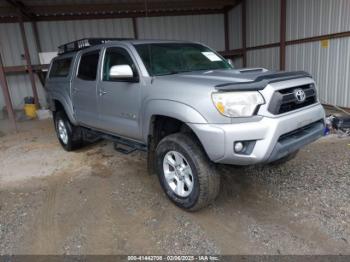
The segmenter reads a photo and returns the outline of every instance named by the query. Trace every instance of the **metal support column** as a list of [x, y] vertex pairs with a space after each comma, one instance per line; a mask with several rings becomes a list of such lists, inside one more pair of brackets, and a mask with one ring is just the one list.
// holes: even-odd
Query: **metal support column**
[[20, 14], [19, 19], [19, 24], [22, 38], [24, 50], [24, 53], [27, 65], [27, 70], [28, 70], [32, 88], [34, 100], [36, 105], [39, 106], [39, 102], [37, 90], [35, 82], [35, 79], [31, 62], [29, 50], [27, 41], [26, 36], [25, 29], [23, 21], [23, 18]]
[[224, 11], [224, 27], [225, 43], [225, 51], [229, 51], [230, 47], [229, 36], [229, 19], [228, 14], [229, 16], [228, 12], [229, 12], [226, 8]]
[[134, 38], [137, 39], [138, 39], [138, 33], [137, 22], [137, 18], [135, 17], [133, 17], [132, 20], [134, 34]]
[[246, 0], [242, 0], [242, 41], [243, 59], [243, 67], [247, 67], [247, 51], [246, 30], [246, 20], [247, 22], [246, 13]]
[[7, 111], [9, 119], [14, 129], [17, 131], [17, 126], [16, 122], [15, 115], [12, 104], [7, 82], [4, 70], [1, 54], [0, 55], [0, 83], [4, 97]]
[[286, 0], [281, 0], [280, 5], [281, 3], [280, 20], [281, 18], [280, 25], [280, 70], [285, 70], [286, 62]]
[[37, 51], [40, 52], [42, 51], [42, 48], [40, 42], [38, 30], [37, 26], [37, 22], [36, 21], [32, 21], [31, 23], [34, 37], [35, 43], [36, 43]]

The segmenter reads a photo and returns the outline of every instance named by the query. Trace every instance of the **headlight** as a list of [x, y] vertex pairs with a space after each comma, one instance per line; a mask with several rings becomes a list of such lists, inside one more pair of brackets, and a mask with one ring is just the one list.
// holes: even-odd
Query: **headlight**
[[256, 108], [260, 105], [265, 103], [264, 99], [260, 93], [256, 91], [249, 91], [245, 92], [244, 91], [240, 92], [220, 92], [212, 94], [212, 99], [216, 108], [222, 115], [230, 117], [247, 117], [252, 116], [255, 112]]

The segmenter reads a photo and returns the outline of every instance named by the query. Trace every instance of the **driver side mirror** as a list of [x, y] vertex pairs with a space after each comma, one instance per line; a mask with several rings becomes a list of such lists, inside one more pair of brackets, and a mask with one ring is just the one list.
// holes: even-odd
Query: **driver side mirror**
[[126, 65], [115, 65], [110, 68], [109, 73], [109, 78], [112, 80], [132, 80], [137, 78], [134, 75], [132, 68], [128, 65], [124, 64]]

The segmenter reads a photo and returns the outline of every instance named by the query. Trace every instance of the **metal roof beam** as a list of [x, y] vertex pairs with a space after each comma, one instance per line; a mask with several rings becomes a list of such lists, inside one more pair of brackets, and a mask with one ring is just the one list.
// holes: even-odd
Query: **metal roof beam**
[[28, 17], [35, 16], [65, 15], [82, 14], [90, 14], [107, 13], [105, 14], [117, 13], [150, 12], [164, 11], [189, 10], [222, 9], [225, 7], [232, 7], [237, 4], [238, 0], [218, 0], [214, 1], [210, 0], [181, 0], [172, 2], [158, 0], [148, 1], [146, 6], [144, 3], [133, 3], [105, 4], [81, 4], [59, 5], [31, 6], [29, 8], [19, 1], [13, 0], [5, 0], [12, 5], [9, 7], [4, 7], [0, 8], [0, 16], [9, 17], [16, 15], [17, 10], [19, 10]]
[[[38, 16], [34, 19], [37, 21], [54, 21], [77, 20], [85, 20], [96, 19], [123, 18], [146, 17], [176, 16], [193, 15], [216, 14], [222, 13], [222, 9], [213, 9], [209, 10], [194, 10], [174, 11], [170, 11], [148, 12], [147, 14], [144, 12], [122, 13], [120, 14], [115, 13], [109, 14], [84, 14], [76, 15], [78, 14], [66, 15], [58, 15]], [[14, 23], [19, 21], [17, 15], [12, 17], [6, 17], [0, 18], [0, 23]], [[31, 21], [25, 17], [24, 17], [24, 21]]]
[[[18, 0], [6, 0], [6, 2], [12, 6], [15, 10], [11, 12], [18, 14], [16, 15], [21, 15], [27, 18], [28, 19], [34, 19], [35, 17], [35, 15], [28, 10], [31, 10], [20, 1]], [[9, 12], [10, 15], [12, 13], [10, 12]]]
[[148, 11], [182, 10], [209, 9], [220, 9], [226, 6], [232, 6], [237, 2], [234, 0], [218, 0], [214, 1], [210, 0], [181, 0], [172, 2], [155, 0], [157, 1], [148, 1], [146, 6], [144, 3], [131, 3], [107, 4], [96, 4], [64, 5], [35, 6], [32, 6], [33, 12], [37, 15], [57, 14], [84, 13], [100, 13], [125, 12]]

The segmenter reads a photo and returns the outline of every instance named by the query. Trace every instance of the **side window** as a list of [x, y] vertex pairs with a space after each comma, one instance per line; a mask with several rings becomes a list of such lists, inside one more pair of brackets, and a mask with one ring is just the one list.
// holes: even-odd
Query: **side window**
[[109, 79], [109, 72], [112, 66], [119, 65], [129, 65], [132, 69], [135, 77], [136, 75], [137, 77], [137, 70], [135, 65], [132, 59], [129, 54], [125, 49], [117, 47], [113, 47], [111, 48], [107, 48], [105, 55], [103, 66], [103, 81], [117, 81]]
[[99, 51], [91, 51], [93, 52], [84, 53], [81, 57], [78, 72], [78, 78], [82, 79], [83, 80], [92, 81], [96, 80], [98, 66], [99, 56]]
[[67, 77], [69, 74], [72, 58], [70, 57], [71, 58], [58, 59], [54, 61], [51, 67], [49, 78], [60, 77]]

